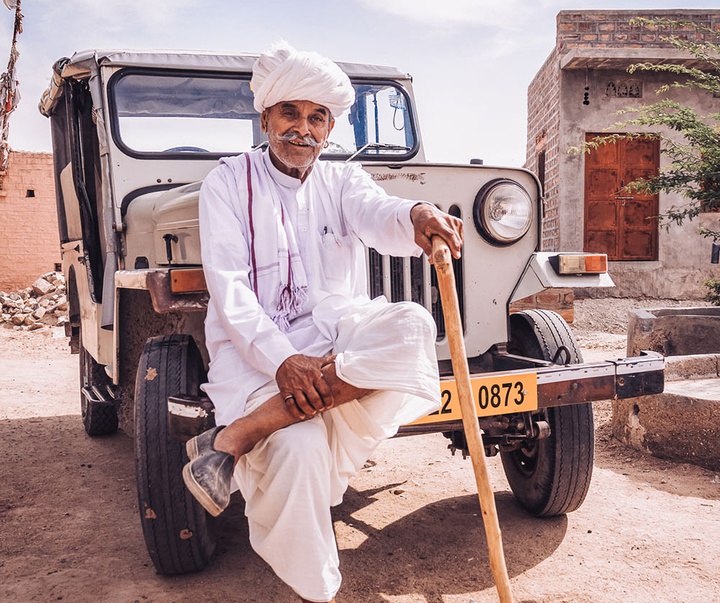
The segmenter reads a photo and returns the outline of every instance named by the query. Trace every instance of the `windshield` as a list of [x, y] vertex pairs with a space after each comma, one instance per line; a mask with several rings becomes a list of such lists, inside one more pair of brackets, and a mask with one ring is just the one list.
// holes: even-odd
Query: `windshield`
[[[114, 139], [123, 151], [134, 156], [194, 156], [198, 154], [227, 155], [246, 151], [264, 143], [266, 138], [260, 127], [260, 117], [253, 107], [253, 97], [247, 77], [199, 74], [172, 74], [153, 72], [126, 71], [112, 79], [109, 90]], [[324, 156], [342, 159], [407, 159], [417, 152], [410, 101], [406, 91], [394, 81], [354, 82], [356, 101], [349, 112], [337, 118]]]

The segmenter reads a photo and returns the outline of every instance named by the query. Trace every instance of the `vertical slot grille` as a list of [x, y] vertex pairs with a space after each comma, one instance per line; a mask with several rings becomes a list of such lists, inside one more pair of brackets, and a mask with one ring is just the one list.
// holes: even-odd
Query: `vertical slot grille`
[[[392, 302], [403, 301], [411, 301], [421, 304], [430, 311], [436, 323], [438, 341], [446, 335], [442, 306], [439, 295], [436, 272], [424, 256], [417, 258], [401, 258], [381, 255], [375, 249], [368, 249], [368, 281], [370, 297], [374, 298], [383, 295]], [[463, 261], [452, 259], [463, 329], [465, 325], [463, 275]], [[453, 206], [449, 213], [458, 217], [460, 213], [458, 208]]]

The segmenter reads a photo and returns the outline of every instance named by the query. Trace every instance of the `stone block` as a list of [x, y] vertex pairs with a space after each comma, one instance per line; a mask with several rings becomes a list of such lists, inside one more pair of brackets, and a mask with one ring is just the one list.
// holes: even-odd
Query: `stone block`
[[720, 365], [720, 354], [693, 354], [695, 355], [675, 356], [666, 357], [665, 379], [666, 383], [690, 379], [711, 378], [718, 377], [718, 368]]
[[692, 380], [674, 383], [693, 384], [692, 389], [705, 392], [704, 397], [667, 392], [651, 396], [613, 401], [611, 425], [613, 435], [628, 446], [662, 458], [692, 463], [714, 471], [720, 470], [720, 378], [704, 380]]
[[34, 282], [32, 286], [32, 290], [38, 295], [45, 295], [49, 293], [54, 289], [53, 285], [43, 278], [39, 278]]
[[693, 354], [707, 354], [720, 353], [720, 307], [700, 307], [696, 308], [665, 308], [631, 311], [628, 316], [627, 356], [636, 356], [642, 350], [656, 351], [666, 356], [679, 356]]

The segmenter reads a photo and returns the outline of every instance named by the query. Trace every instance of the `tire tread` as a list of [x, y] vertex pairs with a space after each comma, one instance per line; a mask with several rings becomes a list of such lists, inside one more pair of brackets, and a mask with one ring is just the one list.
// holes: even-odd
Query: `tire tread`
[[[508, 480], [517, 499], [536, 516], [545, 517], [560, 515], [573, 511], [580, 507], [586, 496], [590, 485], [594, 459], [594, 431], [592, 405], [585, 403], [576, 405], [547, 408], [546, 413], [551, 431], [551, 437], [539, 442], [544, 466], [531, 477], [526, 477], [515, 469], [512, 454], [501, 452], [503, 463]], [[570, 353], [569, 364], [582, 363], [582, 354], [567, 323], [557, 313], [546, 310], [528, 310], [511, 316], [512, 333], [516, 339], [514, 352], [537, 358], [551, 361], [562, 346]]]
[[183, 574], [200, 571], [206, 567], [214, 551], [215, 544], [206, 513], [186, 489], [182, 480], [182, 467], [187, 460], [183, 443], [174, 441], [168, 437], [167, 420], [167, 397], [176, 394], [196, 393], [200, 379], [199, 371], [195, 367], [201, 366], [198, 349], [188, 335], [167, 335], [149, 339], [145, 346], [138, 368], [136, 383], [135, 412], [136, 440], [136, 475], [140, 516], [147, 549], [158, 573], [169, 575]]

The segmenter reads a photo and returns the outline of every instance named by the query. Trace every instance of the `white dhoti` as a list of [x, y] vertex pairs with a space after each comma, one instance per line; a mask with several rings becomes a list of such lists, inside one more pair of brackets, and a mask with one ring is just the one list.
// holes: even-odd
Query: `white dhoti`
[[[234, 477], [246, 502], [250, 541], [254, 549], [299, 596], [310, 601], [326, 602], [334, 597], [341, 584], [338, 554], [329, 507], [340, 504], [350, 478], [362, 467], [381, 440], [393, 436], [400, 426], [436, 410], [439, 406], [438, 372], [435, 351], [435, 324], [427, 311], [417, 304], [372, 302], [353, 309], [338, 322], [333, 353], [337, 354], [335, 365], [338, 376], [355, 387], [376, 390], [364, 398], [341, 405], [311, 419], [277, 431], [261, 442], [237, 464]], [[279, 391], [275, 383], [270, 383], [255, 392], [247, 402], [246, 413], [251, 412]]]

